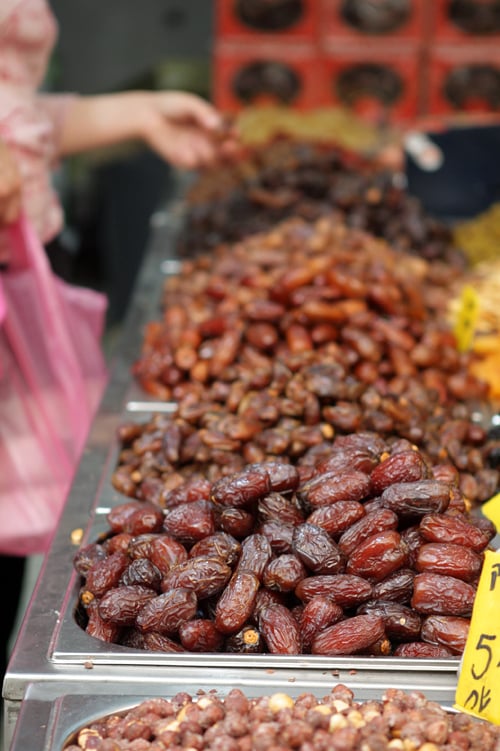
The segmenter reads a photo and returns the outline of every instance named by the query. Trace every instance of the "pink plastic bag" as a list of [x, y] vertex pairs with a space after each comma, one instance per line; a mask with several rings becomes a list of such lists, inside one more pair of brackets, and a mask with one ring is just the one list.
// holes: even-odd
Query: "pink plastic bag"
[[107, 372], [100, 344], [106, 309], [106, 297], [94, 291], [69, 285], [56, 277], [51, 270], [43, 248], [28, 223], [22, 218], [12, 230], [12, 264], [0, 277], [0, 314], [3, 300], [4, 317], [0, 324], [0, 554], [27, 555], [46, 552], [53, 535], [92, 421], [107, 381]]

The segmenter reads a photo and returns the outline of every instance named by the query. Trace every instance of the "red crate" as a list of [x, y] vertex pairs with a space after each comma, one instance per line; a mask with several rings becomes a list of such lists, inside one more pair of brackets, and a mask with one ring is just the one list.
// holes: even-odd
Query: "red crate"
[[[317, 0], [283, 0], [282, 4], [276, 3], [271, 4], [266, 0], [216, 0], [215, 13], [216, 23], [215, 27], [217, 41], [245, 40], [250, 41], [263, 41], [274, 39], [281, 41], [303, 41], [312, 42], [316, 40], [318, 36], [319, 17], [320, 7]], [[253, 15], [249, 15], [249, 11], [255, 13], [261, 6], [264, 12], [267, 6], [267, 14], [271, 13], [275, 16], [267, 16], [269, 21], [273, 18], [277, 22], [281, 19], [289, 19], [289, 23], [283, 27], [274, 28], [270, 25], [254, 25], [250, 22], [257, 17]], [[276, 6], [278, 6], [279, 17], [276, 16]], [[265, 15], [258, 17], [265, 21]]]
[[422, 41], [426, 36], [428, 24], [428, 0], [409, 0], [405, 3], [401, 2], [395, 11], [390, 9], [391, 1], [367, 2], [363, 0], [321, 0], [322, 5], [321, 20], [321, 35], [324, 40], [329, 41], [361, 42], [365, 40], [378, 41], [400, 41], [407, 40]]
[[500, 39], [500, 14], [496, 0], [434, 0], [430, 2], [431, 19], [430, 17], [431, 37], [438, 42], [485, 42], [498, 43]]
[[358, 114], [377, 122], [389, 120], [395, 122], [411, 120], [420, 113], [420, 79], [422, 64], [422, 51], [420, 45], [373, 44], [368, 43], [361, 48], [357, 45], [331, 45], [325, 59], [325, 71], [327, 82], [324, 93], [323, 105], [346, 106]]
[[248, 44], [218, 43], [214, 52], [212, 84], [212, 98], [217, 107], [226, 112], [236, 112], [247, 106], [256, 106], [260, 104], [283, 104], [299, 110], [313, 109], [320, 105], [324, 85], [323, 70], [319, 54], [314, 45], [284, 44], [262, 44], [258, 46]]
[[431, 114], [442, 114], [456, 112], [476, 112], [483, 113], [500, 112], [500, 50], [497, 45], [484, 43], [480, 46], [474, 45], [437, 45], [430, 50], [429, 69], [427, 84], [427, 111]]

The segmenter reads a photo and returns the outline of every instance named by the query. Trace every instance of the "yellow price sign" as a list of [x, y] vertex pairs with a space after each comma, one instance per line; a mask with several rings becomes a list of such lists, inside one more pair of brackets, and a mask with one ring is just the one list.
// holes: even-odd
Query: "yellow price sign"
[[483, 567], [477, 591], [468, 635], [455, 697], [455, 708], [491, 722], [500, 726], [500, 551], [486, 551]]
[[500, 493], [498, 493], [482, 505], [481, 508], [482, 513], [494, 524], [497, 530], [500, 530]]
[[454, 325], [454, 332], [456, 339], [458, 348], [460, 352], [466, 352], [471, 348], [477, 323], [479, 311], [479, 297], [477, 292], [471, 285], [465, 285], [460, 296], [460, 301]]

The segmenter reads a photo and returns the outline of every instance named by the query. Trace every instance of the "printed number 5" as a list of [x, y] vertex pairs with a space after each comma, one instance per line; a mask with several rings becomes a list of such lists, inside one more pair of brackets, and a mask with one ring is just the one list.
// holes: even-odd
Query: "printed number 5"
[[482, 672], [478, 673], [474, 664], [471, 667], [471, 672], [472, 676], [475, 680], [479, 680], [485, 675], [489, 668], [491, 663], [492, 657], [492, 650], [488, 643], [484, 643], [488, 640], [493, 641], [496, 639], [496, 635], [481, 634], [476, 646], [477, 651], [481, 650], [485, 650], [487, 654], [486, 663]]

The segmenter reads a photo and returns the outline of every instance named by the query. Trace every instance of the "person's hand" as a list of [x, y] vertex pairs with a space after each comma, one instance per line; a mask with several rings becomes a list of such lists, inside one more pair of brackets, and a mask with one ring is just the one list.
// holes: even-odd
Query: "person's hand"
[[184, 92], [156, 92], [144, 94], [141, 131], [142, 138], [153, 150], [170, 163], [180, 168], [193, 169], [211, 166], [221, 160], [231, 158], [238, 151], [238, 138], [235, 131], [212, 105], [196, 95]]
[[14, 222], [17, 218], [19, 214], [21, 206], [21, 189], [22, 185], [21, 176], [15, 159], [6, 145], [0, 139], [0, 228]]

